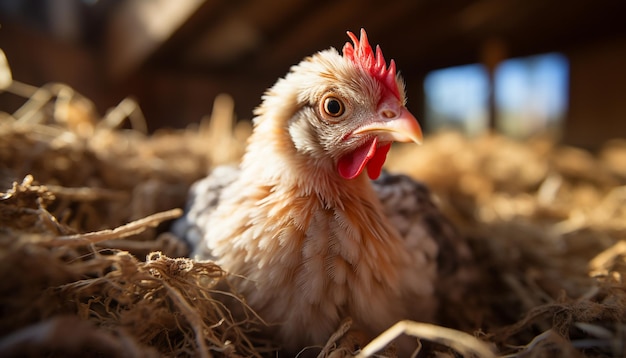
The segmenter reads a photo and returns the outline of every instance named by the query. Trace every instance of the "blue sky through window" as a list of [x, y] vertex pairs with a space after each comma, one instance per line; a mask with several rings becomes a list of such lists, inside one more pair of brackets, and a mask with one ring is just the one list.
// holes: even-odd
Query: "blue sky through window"
[[512, 135], [521, 134], [528, 134], [556, 127], [564, 118], [568, 105], [568, 75], [569, 71], [567, 59], [559, 54], [552, 53], [541, 55], [504, 61], [496, 70], [495, 75], [496, 104], [499, 129]]
[[426, 115], [429, 129], [438, 129], [442, 127], [450, 127], [460, 129], [469, 133], [481, 133], [487, 125], [488, 83], [486, 70], [482, 65], [474, 64], [432, 71], [424, 80], [426, 100]]
[[[495, 71], [495, 84], [494, 84], [498, 129], [510, 135], [522, 137], [541, 131], [553, 129], [563, 120], [568, 106], [568, 79], [569, 69], [567, 59], [557, 52], [529, 57], [512, 59], [502, 62]], [[489, 84], [485, 67], [477, 64], [449, 68], [433, 71], [425, 78], [424, 85], [426, 100], [426, 115], [429, 129], [437, 130], [443, 127], [453, 127], [470, 134], [480, 133], [486, 129], [488, 118], [488, 100]]]

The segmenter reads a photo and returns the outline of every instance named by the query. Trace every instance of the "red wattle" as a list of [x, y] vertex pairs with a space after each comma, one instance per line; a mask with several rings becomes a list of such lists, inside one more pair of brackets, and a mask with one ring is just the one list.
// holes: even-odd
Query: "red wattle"
[[377, 179], [380, 175], [382, 171], [382, 168], [386, 159], [388, 153], [391, 147], [391, 142], [376, 149], [374, 154], [367, 164], [367, 170], [369, 178], [373, 180]]
[[[378, 137], [373, 137], [371, 140], [362, 145], [354, 151], [340, 158], [338, 162], [338, 173], [345, 179], [354, 179], [362, 172], [370, 160], [376, 157], [378, 140]], [[387, 149], [383, 154], [382, 162], [384, 163], [386, 153], [389, 149]], [[376, 177], [380, 174], [380, 168], [378, 168], [378, 174]], [[376, 159], [377, 165], [380, 158]], [[379, 167], [383, 167], [381, 163]], [[368, 174], [370, 170], [368, 166]]]

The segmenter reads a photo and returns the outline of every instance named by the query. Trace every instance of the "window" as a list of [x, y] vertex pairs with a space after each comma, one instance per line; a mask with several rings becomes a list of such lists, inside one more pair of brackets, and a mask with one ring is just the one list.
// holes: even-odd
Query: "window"
[[500, 131], [512, 136], [524, 136], [546, 130], [557, 130], [564, 119], [568, 103], [568, 64], [566, 58], [559, 54], [548, 54], [518, 59], [512, 59], [505, 61], [495, 70], [495, 93], [497, 126]]
[[426, 126], [430, 131], [446, 128], [453, 128], [469, 134], [475, 134], [483, 132], [488, 126], [488, 91], [489, 87], [487, 73], [484, 66], [475, 64], [444, 69], [431, 72], [425, 79], [426, 111]]
[[[558, 130], [565, 116], [568, 105], [568, 80], [569, 68], [567, 59], [557, 52], [529, 57], [506, 60], [497, 67], [494, 76], [494, 82], [496, 117], [496, 126], [499, 131], [514, 137], [525, 137], [538, 132]], [[470, 135], [481, 133], [488, 127], [488, 96], [490, 88], [486, 68], [481, 65], [475, 64], [433, 71], [424, 80], [427, 126], [428, 130], [438, 130], [442, 128], [456, 128]]]

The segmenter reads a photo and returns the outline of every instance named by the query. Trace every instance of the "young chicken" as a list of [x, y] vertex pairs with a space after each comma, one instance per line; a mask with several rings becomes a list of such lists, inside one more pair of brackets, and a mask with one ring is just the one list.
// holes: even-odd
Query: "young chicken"
[[365, 32], [361, 30], [360, 39], [348, 31], [352, 43], [345, 43], [342, 55], [332, 48], [304, 59], [264, 94], [262, 104], [255, 110], [254, 129], [239, 168], [220, 167], [193, 187], [187, 215], [175, 224], [174, 231], [193, 245], [195, 258], [214, 260], [230, 273], [230, 283], [254, 310], [269, 324], [275, 339], [286, 351], [294, 353], [306, 346], [323, 345], [345, 317], [353, 318], [354, 327], [371, 339], [401, 319], [432, 321], [436, 315], [438, 283], [444, 269], [454, 277], [458, 258], [467, 257], [466, 247], [457, 240], [454, 230], [432, 204], [427, 189], [407, 177], [385, 175], [373, 185], [371, 179], [378, 178], [392, 142], [421, 142], [422, 134], [417, 121], [405, 106], [404, 83], [396, 73], [394, 60], [388, 67], [379, 46], [374, 53]]

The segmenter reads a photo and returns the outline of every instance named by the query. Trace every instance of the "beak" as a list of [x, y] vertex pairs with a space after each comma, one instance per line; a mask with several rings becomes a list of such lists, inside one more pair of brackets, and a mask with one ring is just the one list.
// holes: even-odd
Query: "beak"
[[384, 109], [380, 111], [380, 118], [362, 126], [356, 129], [352, 134], [374, 134], [378, 136], [380, 141], [414, 142], [418, 144], [422, 143], [423, 137], [421, 128], [416, 119], [404, 106], [400, 106], [395, 110]]

